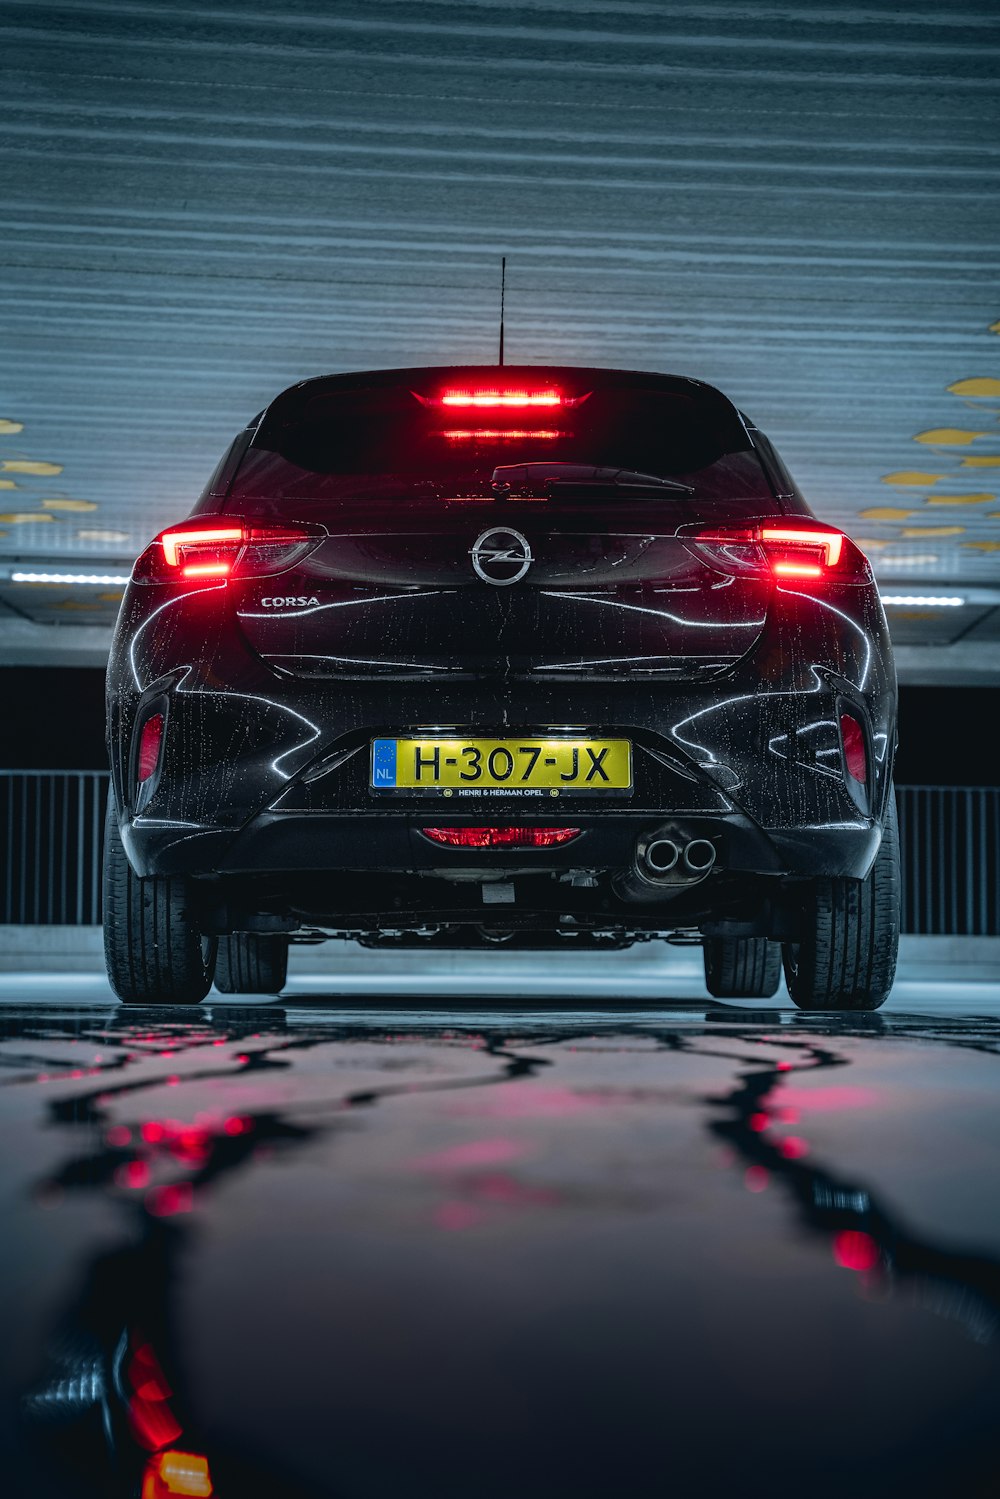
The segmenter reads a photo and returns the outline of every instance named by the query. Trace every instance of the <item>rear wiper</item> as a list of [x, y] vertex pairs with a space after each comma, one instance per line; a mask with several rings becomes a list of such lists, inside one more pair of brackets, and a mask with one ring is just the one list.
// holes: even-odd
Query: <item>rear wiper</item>
[[606, 492], [617, 490], [630, 492], [668, 492], [692, 495], [696, 492], [692, 486], [658, 476], [625, 469], [571, 463], [537, 462], [497, 467], [492, 473], [492, 488], [499, 495], [524, 492], [542, 487], [548, 492], [560, 489], [600, 489]]

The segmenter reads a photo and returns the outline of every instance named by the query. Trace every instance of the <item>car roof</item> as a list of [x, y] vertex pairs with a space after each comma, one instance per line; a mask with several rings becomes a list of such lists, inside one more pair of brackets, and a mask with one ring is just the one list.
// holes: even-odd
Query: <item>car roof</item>
[[604, 389], [651, 388], [702, 399], [728, 409], [741, 422], [745, 420], [732, 401], [716, 387], [692, 377], [662, 372], [576, 365], [527, 365], [506, 364], [432, 365], [331, 373], [302, 380], [280, 391], [251, 425], [257, 426], [280, 412], [286, 420], [298, 404], [326, 392], [373, 390], [402, 386], [419, 387], [440, 381], [487, 382], [494, 390], [499, 383], [570, 382], [578, 386], [582, 381]]

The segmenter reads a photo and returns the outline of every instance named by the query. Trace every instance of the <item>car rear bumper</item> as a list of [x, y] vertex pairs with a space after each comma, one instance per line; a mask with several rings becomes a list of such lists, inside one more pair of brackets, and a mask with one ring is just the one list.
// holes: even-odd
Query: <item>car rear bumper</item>
[[421, 829], [444, 822], [449, 826], [482, 825], [483, 818], [444, 816], [439, 812], [388, 814], [289, 813], [264, 811], [236, 832], [209, 827], [171, 827], [142, 816], [124, 824], [121, 835], [131, 862], [140, 875], [232, 876], [346, 872], [453, 876], [457, 873], [504, 872], [624, 871], [632, 867], [639, 842], [665, 827], [678, 839], [708, 838], [716, 848], [716, 871], [809, 878], [827, 876], [865, 877], [877, 853], [882, 832], [876, 820], [860, 816], [834, 827], [813, 823], [779, 828], [761, 828], [738, 809], [724, 812], [666, 813], [604, 811], [588, 816], [498, 819], [578, 827], [579, 835], [558, 848], [489, 852], [441, 847], [426, 839]]

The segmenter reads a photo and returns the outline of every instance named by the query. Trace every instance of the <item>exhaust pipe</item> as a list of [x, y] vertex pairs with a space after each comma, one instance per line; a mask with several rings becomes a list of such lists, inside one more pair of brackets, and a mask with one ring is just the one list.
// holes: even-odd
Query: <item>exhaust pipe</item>
[[698, 838], [690, 841], [684, 849], [683, 858], [685, 867], [694, 875], [700, 877], [706, 875], [712, 868], [716, 860], [717, 854], [715, 846], [709, 839]]
[[687, 838], [675, 828], [665, 827], [638, 838], [632, 867], [614, 876], [612, 884], [616, 894], [625, 901], [636, 903], [663, 900], [699, 882], [707, 876], [716, 862], [717, 852], [714, 842], [707, 838]]
[[681, 856], [681, 850], [673, 840], [668, 838], [657, 838], [646, 845], [643, 857], [646, 868], [653, 877], [661, 876], [676, 867]]

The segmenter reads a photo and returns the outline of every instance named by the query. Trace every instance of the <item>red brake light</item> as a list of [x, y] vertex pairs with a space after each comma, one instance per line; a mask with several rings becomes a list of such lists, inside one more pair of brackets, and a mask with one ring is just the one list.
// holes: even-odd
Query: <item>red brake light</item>
[[780, 526], [715, 528], [697, 533], [694, 539], [699, 545], [711, 550], [714, 558], [729, 570], [763, 572], [766, 567], [775, 578], [821, 579], [834, 574], [841, 580], [860, 580], [868, 576], [867, 562], [860, 550], [841, 532], [832, 527]]
[[853, 716], [845, 713], [840, 716], [840, 726], [845, 764], [848, 774], [860, 784], [865, 784], [867, 779], [867, 767], [864, 735], [861, 726]]
[[140, 557], [133, 572], [133, 580], [140, 583], [163, 582], [185, 579], [226, 579], [232, 576], [262, 576], [283, 571], [309, 554], [322, 540], [322, 532], [298, 525], [252, 527], [240, 520], [225, 525], [192, 523], [186, 526], [163, 531]]
[[142, 728], [139, 744], [137, 778], [139, 783], [148, 780], [156, 770], [159, 759], [164, 727], [164, 716], [160, 713], [155, 713], [148, 718]]
[[561, 845], [578, 836], [580, 830], [575, 828], [555, 828], [507, 826], [503, 827], [422, 828], [424, 835], [434, 842], [453, 847], [479, 849], [512, 848], [546, 848]]
[[438, 399], [440, 404], [447, 407], [482, 408], [549, 408], [562, 406], [563, 402], [561, 394], [555, 390], [531, 391], [523, 390], [488, 389], [484, 390], [452, 390], [443, 392]]
[[822, 576], [824, 571], [839, 565], [845, 539], [842, 533], [832, 530], [795, 528], [763, 527], [760, 532], [761, 540], [770, 557], [772, 570], [778, 575], [815, 577]]
[[[229, 544], [227, 548], [219, 547], [219, 551], [241, 546], [244, 540], [244, 527], [240, 525], [225, 527], [206, 527], [163, 532], [159, 538], [167, 566], [180, 567], [184, 575], [190, 575], [189, 565], [185, 562], [187, 552], [209, 548], [213, 550], [221, 544]], [[209, 564], [198, 565], [199, 574], [208, 575]], [[223, 565], [226, 572], [231, 569], [231, 560]]]
[[564, 435], [561, 431], [549, 429], [476, 429], [444, 430], [440, 435], [450, 441], [474, 440], [487, 441], [520, 440], [554, 440]]

